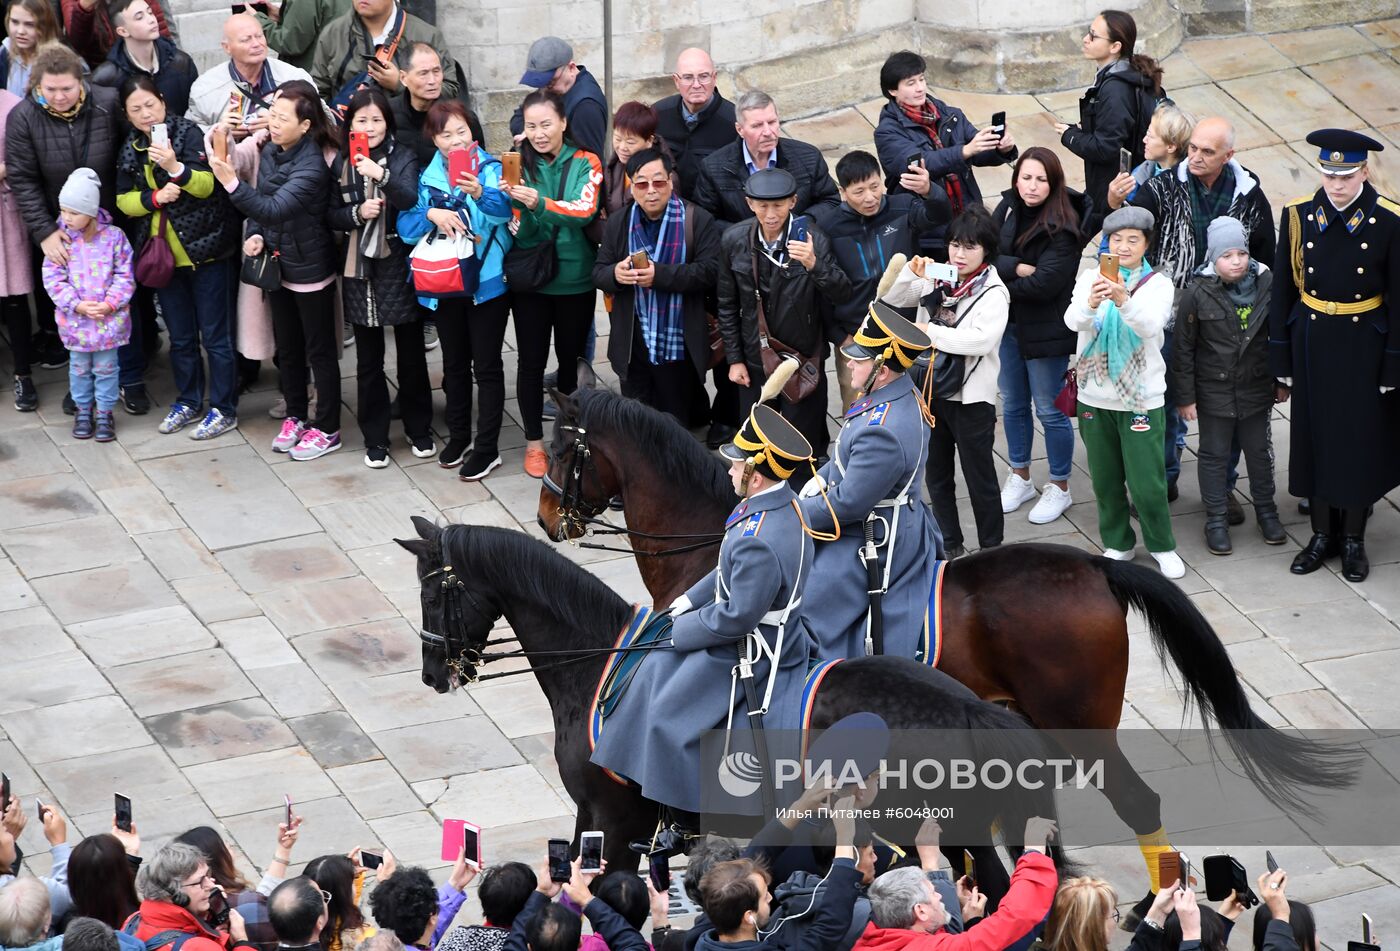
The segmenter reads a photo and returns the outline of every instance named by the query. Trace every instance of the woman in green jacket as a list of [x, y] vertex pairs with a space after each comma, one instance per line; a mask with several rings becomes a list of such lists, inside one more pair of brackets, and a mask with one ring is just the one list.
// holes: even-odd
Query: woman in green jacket
[[599, 157], [568, 142], [563, 100], [556, 94], [542, 90], [529, 94], [523, 102], [524, 138], [521, 143], [523, 184], [508, 187], [516, 214], [513, 252], [526, 251], [553, 240], [557, 267], [552, 281], [533, 291], [511, 290], [518, 354], [517, 392], [527, 444], [524, 467], [528, 475], [541, 479], [547, 467], [542, 428], [543, 397], [542, 384], [552, 334], [558, 366], [558, 391], [566, 395], [575, 389], [577, 361], [582, 355], [594, 315], [596, 295], [592, 279], [597, 247], [583, 231], [598, 214], [603, 176]]

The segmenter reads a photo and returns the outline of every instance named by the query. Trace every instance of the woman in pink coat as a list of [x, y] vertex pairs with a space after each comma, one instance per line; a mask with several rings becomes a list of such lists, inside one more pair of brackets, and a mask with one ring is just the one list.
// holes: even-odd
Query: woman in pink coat
[[37, 394], [30, 375], [31, 342], [31, 322], [28, 295], [33, 289], [34, 276], [30, 258], [30, 242], [8, 183], [5, 148], [5, 133], [8, 116], [12, 109], [23, 100], [0, 86], [0, 308], [3, 312], [5, 330], [11, 344], [15, 369], [14, 392], [16, 408], [22, 412], [33, 412], [38, 406]]

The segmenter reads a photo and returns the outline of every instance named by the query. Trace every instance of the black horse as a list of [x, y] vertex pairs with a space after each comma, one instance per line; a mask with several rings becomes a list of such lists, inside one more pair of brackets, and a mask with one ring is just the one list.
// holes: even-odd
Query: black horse
[[[627, 842], [652, 835], [659, 810], [633, 786], [623, 786], [589, 762], [588, 716], [594, 692], [616, 637], [633, 616], [633, 607], [594, 576], [524, 533], [486, 526], [451, 525], [440, 528], [419, 517], [412, 518], [419, 538], [397, 542], [417, 557], [422, 598], [423, 682], [441, 694], [477, 679], [476, 669], [494, 656], [485, 652], [495, 622], [504, 617], [518, 638], [521, 649], [550, 704], [555, 728], [555, 756], [565, 786], [578, 808], [575, 833], [596, 829], [605, 831], [605, 855], [611, 868], [636, 869], [638, 858]], [[870, 711], [882, 717], [892, 731], [954, 731], [979, 748], [944, 751], [944, 755], [984, 759], [1045, 755], [1035, 735], [1018, 716], [984, 700], [940, 672], [900, 657], [869, 657], [836, 664], [824, 678], [810, 721], [814, 733], [855, 712]], [[958, 815], [957, 825], [982, 831], [973, 841], [984, 841], [992, 824], [1017, 832], [1032, 815], [1054, 818], [1052, 792], [1047, 790], [1022, 792], [991, 805], [983, 798], [982, 814]], [[981, 888], [994, 898], [1005, 892], [1008, 876], [990, 846], [974, 847]], [[918, 816], [880, 826], [878, 832], [893, 841], [912, 842]], [[676, 698], [676, 710], [656, 710], [657, 716], [684, 715], [683, 698]], [[697, 685], [697, 689], [729, 689], [727, 684]], [[1064, 858], [1055, 847], [1051, 854], [1060, 865]], [[944, 842], [955, 841], [945, 823]]]

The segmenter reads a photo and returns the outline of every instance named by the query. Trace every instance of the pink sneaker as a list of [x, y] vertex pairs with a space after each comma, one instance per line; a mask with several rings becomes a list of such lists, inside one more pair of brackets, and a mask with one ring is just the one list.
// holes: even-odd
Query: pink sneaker
[[300, 441], [290, 452], [291, 458], [296, 461], [307, 461], [315, 459], [339, 449], [342, 445], [338, 433], [327, 434], [313, 427], [305, 430]]
[[272, 441], [271, 448], [276, 452], [288, 452], [298, 445], [307, 429], [306, 425], [300, 420], [293, 417], [287, 417], [283, 421], [279, 435]]

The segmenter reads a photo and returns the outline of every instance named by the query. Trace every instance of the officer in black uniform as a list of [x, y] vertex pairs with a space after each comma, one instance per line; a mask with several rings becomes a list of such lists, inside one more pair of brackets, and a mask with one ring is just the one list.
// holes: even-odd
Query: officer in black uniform
[[1317, 570], [1327, 558], [1341, 554], [1344, 578], [1363, 582], [1370, 570], [1363, 543], [1367, 508], [1400, 483], [1400, 328], [1400, 206], [1379, 194], [1367, 179], [1367, 154], [1383, 150], [1381, 143], [1356, 131], [1325, 129], [1310, 133], [1307, 142], [1318, 147], [1322, 186], [1315, 194], [1288, 203], [1280, 224], [1270, 322], [1270, 369], [1292, 395], [1289, 489], [1292, 495], [1309, 498], [1313, 536], [1291, 565], [1291, 572], [1302, 575]]

